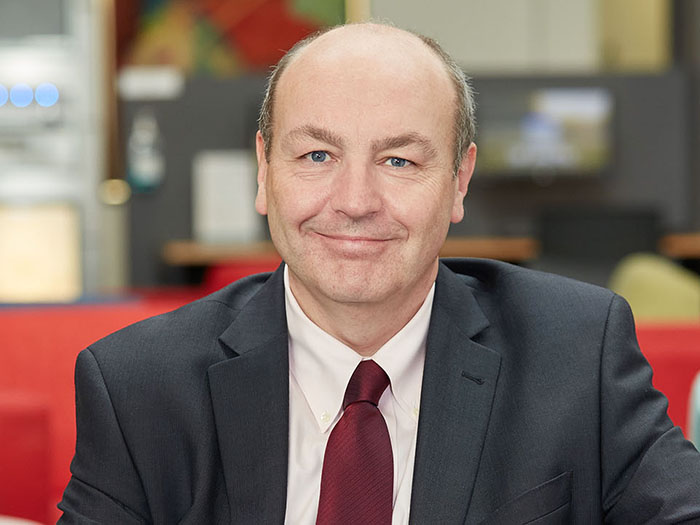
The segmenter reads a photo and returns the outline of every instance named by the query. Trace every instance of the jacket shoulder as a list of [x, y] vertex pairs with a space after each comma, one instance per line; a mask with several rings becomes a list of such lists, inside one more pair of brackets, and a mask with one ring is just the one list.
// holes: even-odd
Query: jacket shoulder
[[527, 298], [533, 294], [540, 297], [545, 291], [549, 297], [558, 295], [596, 298], [605, 301], [610, 301], [614, 293], [605, 288], [566, 277], [527, 268], [496, 260], [469, 258], [442, 259], [442, 263], [465, 283], [476, 291], [486, 291], [497, 294], [510, 293], [517, 290], [518, 294]]
[[212, 343], [236, 317], [243, 308], [260, 290], [268, 280], [272, 274], [262, 273], [243, 278], [211, 294], [166, 313], [148, 318], [123, 328], [91, 344], [89, 348], [100, 362], [113, 354], [118, 354], [118, 359], [123, 362], [131, 357], [148, 356], [156, 360], [171, 357], [185, 347], [189, 353], [206, 352], [211, 349]]
[[498, 261], [482, 259], [447, 259], [442, 262], [456, 275], [459, 280], [469, 287], [487, 316], [503, 319], [511, 326], [531, 327], [536, 326], [573, 326], [595, 328], [605, 325], [611, 305], [616, 297], [625, 304], [624, 300], [609, 290], [598, 286], [557, 275], [529, 269]]

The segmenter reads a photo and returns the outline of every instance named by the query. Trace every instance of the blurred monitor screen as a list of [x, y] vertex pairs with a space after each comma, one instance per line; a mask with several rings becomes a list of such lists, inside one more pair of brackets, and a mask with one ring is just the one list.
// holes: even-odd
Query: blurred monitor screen
[[613, 101], [610, 92], [604, 88], [558, 87], [554, 88], [524, 89], [490, 94], [479, 98], [477, 143], [478, 147], [477, 172], [489, 176], [580, 176], [597, 176], [611, 163], [612, 155], [611, 125], [613, 110]]

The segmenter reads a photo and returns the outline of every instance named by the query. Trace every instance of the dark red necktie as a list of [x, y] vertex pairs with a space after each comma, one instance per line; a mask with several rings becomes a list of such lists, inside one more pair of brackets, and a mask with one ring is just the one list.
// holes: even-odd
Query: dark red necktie
[[370, 524], [390, 525], [392, 518], [393, 484], [393, 459], [390, 439], [385, 421], [377, 407], [380, 397], [389, 384], [389, 378], [382, 368], [373, 361], [367, 359], [359, 364], [348, 383], [343, 404], [344, 413], [330, 434], [324, 457], [317, 525]]

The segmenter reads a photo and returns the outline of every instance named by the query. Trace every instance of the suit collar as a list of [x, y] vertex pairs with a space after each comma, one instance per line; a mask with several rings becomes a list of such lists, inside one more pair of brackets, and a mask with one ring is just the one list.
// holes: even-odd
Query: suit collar
[[283, 285], [283, 265], [277, 270], [243, 308], [231, 324], [219, 337], [219, 342], [227, 347], [233, 358], [213, 365], [209, 370], [209, 381], [218, 439], [232, 520], [236, 523], [283, 523], [286, 507], [289, 403], [288, 347]]
[[467, 338], [473, 338], [488, 327], [490, 323], [483, 310], [478, 299], [480, 292], [480, 281], [472, 276], [464, 276], [451, 269], [450, 265], [452, 261], [448, 259], [441, 261], [436, 282], [436, 306], [441, 310], [433, 313], [449, 315], [457, 323], [453, 326]]
[[435, 299], [427, 344], [410, 513], [410, 523], [463, 523], [466, 516], [477, 473], [499, 375], [501, 358], [499, 353], [476, 342], [476, 336], [488, 330], [489, 323], [477, 299], [478, 291], [468, 285], [466, 281], [441, 263], [436, 284]]
[[241, 309], [239, 313], [225, 331], [220, 335], [219, 340], [237, 355], [242, 355], [282, 335], [287, 335], [287, 329], [284, 296], [284, 264], [281, 264], [264, 284]]

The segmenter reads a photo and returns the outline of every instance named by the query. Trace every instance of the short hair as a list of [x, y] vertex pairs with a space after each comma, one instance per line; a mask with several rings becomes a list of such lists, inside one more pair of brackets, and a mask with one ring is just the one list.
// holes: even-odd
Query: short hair
[[[454, 126], [455, 144], [454, 174], [457, 174], [466, 150], [473, 141], [476, 133], [476, 127], [474, 93], [469, 80], [461, 68], [450, 55], [432, 38], [416, 33], [407, 31], [420, 39], [429, 48], [433, 51], [442, 62], [455, 90], [456, 98], [456, 106]], [[318, 31], [298, 42], [287, 52], [273, 68], [269, 76], [263, 101], [258, 121], [259, 128], [265, 147], [265, 157], [269, 159], [273, 135], [272, 131], [273, 125], [275, 96], [280, 77], [291, 61], [297, 56], [299, 52], [325, 33], [342, 26], [333, 26]]]

